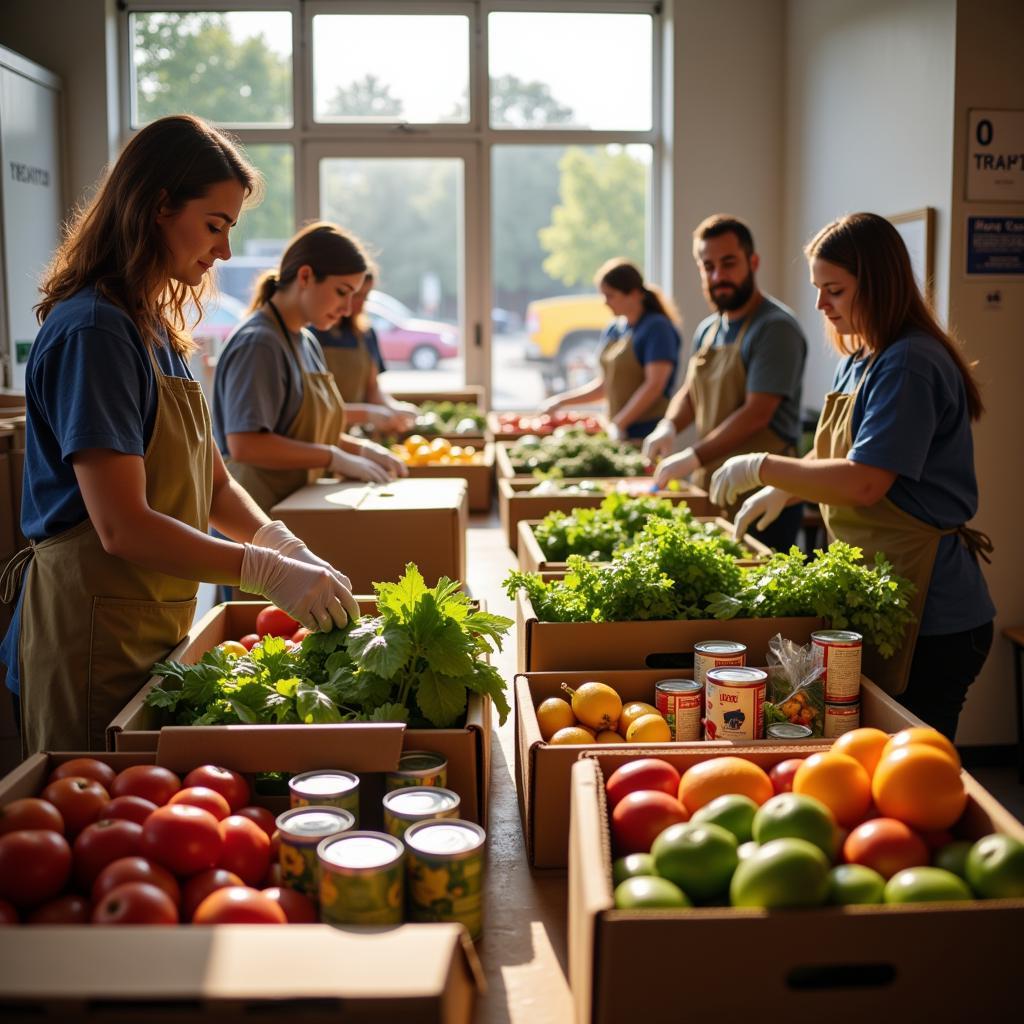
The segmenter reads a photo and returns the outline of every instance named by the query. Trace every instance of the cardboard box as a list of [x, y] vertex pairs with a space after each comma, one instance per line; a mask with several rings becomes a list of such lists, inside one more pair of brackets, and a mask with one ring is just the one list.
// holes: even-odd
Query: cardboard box
[[565, 670], [592, 671], [594, 665], [602, 665], [602, 670], [656, 668], [693, 668], [693, 648], [696, 643], [711, 640], [731, 640], [745, 643], [748, 648], [748, 663], [765, 664], [769, 639], [778, 633], [802, 644], [810, 643], [810, 633], [827, 627], [827, 620], [816, 617], [800, 617], [718, 620], [663, 620], [573, 623], [540, 621], [525, 591], [519, 590], [516, 599], [517, 636], [517, 672]]
[[[534, 432], [530, 431], [514, 431], [506, 430], [501, 427], [500, 415], [510, 413], [521, 416], [530, 416], [539, 415], [536, 410], [503, 410], [499, 411], [492, 411], [487, 414], [487, 435], [489, 440], [496, 441], [515, 441]], [[593, 417], [600, 425], [600, 430], [594, 432], [607, 432], [607, 418], [602, 412], [591, 410], [579, 410], [581, 414]]]
[[428, 585], [434, 585], [440, 576], [466, 580], [466, 531], [468, 516], [467, 484], [461, 479], [400, 479], [384, 485], [321, 480], [294, 493], [272, 508], [271, 517], [280, 519], [315, 552], [350, 577], [355, 593], [371, 593], [373, 582], [400, 578], [408, 561], [416, 562]]
[[[119, 751], [163, 751], [162, 756], [179, 763], [193, 757], [231, 767], [256, 765], [235, 770], [256, 772], [263, 761], [274, 760], [278, 769], [293, 772], [333, 767], [359, 772], [382, 772], [396, 767], [400, 750], [430, 750], [443, 754], [448, 759], [448, 787], [460, 795], [462, 816], [486, 826], [491, 752], [491, 700], [471, 693], [464, 727], [441, 729], [408, 729], [402, 724], [382, 726], [377, 724], [176, 726], [163, 725], [159, 711], [144, 704], [147, 693], [160, 681], [153, 676], [107, 727], [107, 749]], [[217, 606], [198, 621], [167, 659], [195, 665], [204, 653], [226, 639], [235, 639], [254, 631], [256, 617], [266, 602], [233, 602]], [[359, 598], [362, 613], [373, 613], [375, 607], [371, 599]], [[377, 797], [372, 783], [363, 791], [369, 802]]]
[[[566, 561], [548, 560], [533, 530], [539, 525], [540, 520], [524, 520], [519, 521], [518, 528], [519, 536], [518, 553], [520, 570], [527, 572], [564, 573], [568, 568]], [[743, 566], [757, 565], [772, 555], [772, 549], [748, 534], [743, 538], [743, 543], [753, 554], [752, 558], [737, 559], [737, 564]], [[698, 521], [702, 523], [714, 523], [731, 538], [733, 523], [719, 516], [698, 516]]]
[[[577, 508], [597, 508], [606, 496], [606, 492], [594, 494], [530, 494], [539, 482], [532, 478], [507, 478], [499, 475], [497, 481], [500, 520], [510, 548], [518, 552], [518, 525], [521, 520], [538, 520], [554, 510], [569, 512]], [[715, 511], [705, 491], [684, 483], [680, 490], [648, 492], [655, 496], [676, 502], [685, 501], [696, 516], [713, 515]], [[611, 492], [622, 482], [636, 483], [639, 478], [594, 478]], [[568, 484], [581, 483], [581, 479], [568, 479], [560, 482]]]
[[390, 392], [394, 399], [417, 404], [427, 401], [439, 402], [444, 401], [473, 403], [483, 410], [485, 399], [485, 388], [481, 385], [465, 385], [458, 387], [451, 387], [439, 389], [416, 391], [411, 390]]
[[[7, 929], [0, 965], [0, 1013], [5, 1019], [211, 1021], [263, 1018], [283, 1013], [304, 1023], [338, 1021], [471, 1022], [477, 996], [483, 989], [482, 970], [465, 928], [452, 924], [409, 925], [373, 932], [319, 925], [185, 927], [174, 928], [77, 926]], [[0, 781], [0, 804], [19, 797], [38, 795], [54, 766], [80, 754], [36, 754]], [[89, 754], [120, 770], [132, 764], [161, 763], [161, 754]], [[183, 772], [198, 764], [174, 762], [167, 765]]]
[[[551, 745], [542, 740], [535, 707], [550, 697], [566, 697], [559, 687], [564, 682], [573, 688], [591, 680], [599, 680], [613, 687], [625, 702], [637, 700], [655, 704], [655, 684], [663, 679], [692, 677], [692, 670], [591, 671], [580, 672], [548, 672], [520, 674], [515, 677], [515, 770], [520, 811], [529, 861], [535, 868], [561, 868], [567, 866], [570, 778], [572, 766], [582, 754], [595, 750], [594, 745]], [[875, 727], [889, 733], [924, 724], [863, 675], [861, 681], [861, 725]], [[778, 745], [770, 740], [746, 741], [720, 740], [664, 744], [662, 748], [686, 750], [747, 749]]]
[[[588, 754], [573, 766], [569, 870], [569, 973], [578, 1024], [618, 1024], [627, 1020], [670, 1021], [707, 1016], [795, 1021], [889, 1021], [900, 1011], [910, 1020], [981, 1021], [987, 1011], [1010, 1011], [1019, 1004], [1019, 955], [1024, 899], [901, 906], [855, 906], [772, 912], [753, 909], [711, 908], [633, 912], [614, 909], [611, 876], [611, 851], [603, 778], [633, 756], [661, 756], [682, 770], [708, 755], [672, 752], [656, 747], [629, 754]], [[1024, 828], [971, 777], [964, 775], [970, 803], [960, 826], [968, 839], [1000, 830], [1024, 840]], [[742, 754], [766, 767], [807, 748], [780, 746]], [[622, 982], [637, 978], [651, 979], [641, 986]]]
[[[495, 441], [495, 466], [498, 479], [511, 479], [532, 481], [534, 485], [538, 482], [530, 473], [523, 473], [515, 469], [508, 452], [519, 443], [515, 441]], [[644, 479], [643, 475], [635, 477], [605, 477], [593, 476], [588, 478], [597, 480], [624, 479]], [[622, 442], [639, 448], [639, 441], [634, 445], [632, 441]]]
[[[482, 448], [473, 445], [483, 452], [483, 460], [476, 464], [452, 465], [428, 465], [408, 467], [410, 479], [457, 479], [466, 481], [468, 495], [468, 507], [470, 512], [489, 512], [492, 502], [494, 474], [494, 446], [490, 443], [484, 443]], [[458, 444], [473, 444], [473, 439], [448, 435], [449, 439]]]

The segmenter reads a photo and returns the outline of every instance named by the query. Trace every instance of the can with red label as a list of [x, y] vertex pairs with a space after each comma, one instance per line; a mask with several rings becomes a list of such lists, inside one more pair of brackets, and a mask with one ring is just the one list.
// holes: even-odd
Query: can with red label
[[706, 710], [704, 736], [706, 740], [736, 739], [741, 740], [764, 739], [764, 707], [768, 674], [763, 670], [751, 667], [720, 667], [708, 670], [705, 691]]
[[826, 704], [855, 702], [859, 700], [863, 637], [856, 632], [841, 630], [826, 630], [812, 633], [811, 637], [816, 665], [822, 665]]
[[824, 737], [833, 739], [860, 727], [860, 701], [851, 703], [826, 703], [824, 719]]
[[733, 641], [707, 641], [694, 644], [694, 679], [703, 686], [706, 684], [706, 675], [708, 670], [719, 667], [728, 666], [744, 666], [746, 662], [747, 646], [741, 643]]
[[662, 680], [655, 684], [656, 707], [668, 723], [672, 740], [687, 742], [698, 741], [702, 739], [701, 726], [703, 716], [704, 688], [698, 681], [684, 678]]

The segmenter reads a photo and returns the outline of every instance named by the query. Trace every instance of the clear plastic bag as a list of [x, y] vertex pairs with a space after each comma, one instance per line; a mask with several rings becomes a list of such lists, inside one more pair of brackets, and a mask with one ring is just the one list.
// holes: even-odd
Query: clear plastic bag
[[804, 646], [776, 634], [770, 641], [767, 657], [768, 673], [768, 690], [765, 708], [765, 725], [788, 722], [809, 727], [813, 737], [821, 737], [824, 733], [824, 682], [823, 667], [815, 662], [812, 644]]

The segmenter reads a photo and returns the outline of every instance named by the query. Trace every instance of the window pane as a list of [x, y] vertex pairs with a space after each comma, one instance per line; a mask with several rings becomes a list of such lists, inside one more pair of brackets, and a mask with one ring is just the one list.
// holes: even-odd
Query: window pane
[[463, 161], [451, 158], [329, 158], [320, 162], [321, 215], [358, 235], [379, 265], [380, 274], [366, 310], [376, 323], [382, 356], [390, 369], [383, 381], [389, 390], [415, 390], [461, 384], [465, 378], [458, 326], [462, 277]]
[[319, 15], [313, 18], [314, 88], [315, 120], [325, 122], [466, 123], [469, 118], [469, 18], [459, 15]]
[[289, 126], [292, 122], [292, 56], [291, 15], [287, 12], [167, 12], [132, 14], [134, 127], [138, 127], [165, 115], [187, 111], [223, 124]]
[[491, 102], [490, 119], [492, 127], [540, 129], [551, 127], [602, 130], [649, 130], [652, 126], [652, 17], [644, 14], [497, 12], [489, 14], [488, 29]]
[[500, 145], [492, 150], [494, 307], [492, 405], [496, 408], [534, 408], [543, 397], [563, 388], [582, 384], [595, 374], [599, 337], [612, 318], [593, 284], [594, 273], [605, 260], [621, 255], [643, 268], [646, 262], [651, 147], [645, 145], [586, 147]]

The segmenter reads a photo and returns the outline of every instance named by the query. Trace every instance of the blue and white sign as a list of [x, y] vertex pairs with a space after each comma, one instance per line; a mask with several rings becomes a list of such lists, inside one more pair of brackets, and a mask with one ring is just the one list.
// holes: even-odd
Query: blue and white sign
[[1024, 202], [1024, 110], [992, 110], [972, 109], [969, 113], [966, 195], [967, 201], [1011, 201]]
[[967, 273], [973, 275], [1024, 275], [1024, 217], [982, 217], [970, 216], [967, 225]]

